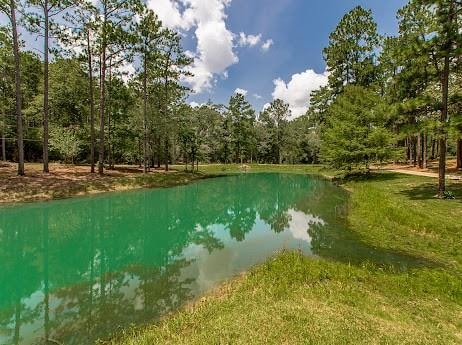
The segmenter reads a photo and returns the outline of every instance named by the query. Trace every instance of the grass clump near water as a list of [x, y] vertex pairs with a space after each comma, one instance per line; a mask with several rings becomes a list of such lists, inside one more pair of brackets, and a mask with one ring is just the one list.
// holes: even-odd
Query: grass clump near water
[[362, 248], [377, 251], [377, 256], [364, 255], [364, 249], [345, 253], [327, 248], [323, 253], [324, 259], [311, 259], [294, 252], [282, 253], [247, 273], [227, 283], [195, 303], [146, 328], [129, 331], [121, 338], [112, 339], [109, 343], [126, 345], [161, 344], [462, 344], [462, 185], [455, 182], [449, 186], [458, 199], [452, 200], [441, 200], [433, 198], [436, 179], [387, 173], [375, 175], [367, 179], [346, 182], [344, 187], [351, 191], [350, 209], [348, 217], [348, 226]]

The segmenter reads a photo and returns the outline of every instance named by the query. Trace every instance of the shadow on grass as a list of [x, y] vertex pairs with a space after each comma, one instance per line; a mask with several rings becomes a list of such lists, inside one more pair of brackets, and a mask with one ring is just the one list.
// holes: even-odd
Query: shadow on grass
[[381, 171], [373, 171], [375, 172], [363, 173], [352, 173], [334, 177], [333, 181], [337, 183], [358, 182], [366, 182], [370, 181], [379, 182], [387, 181], [398, 180], [403, 178], [403, 174], [391, 172]]
[[312, 241], [311, 242], [313, 253], [323, 258], [357, 266], [373, 265], [380, 268], [396, 271], [405, 271], [412, 268], [419, 268], [423, 267], [432, 268], [445, 267], [443, 263], [431, 259], [392, 249], [371, 245], [365, 242], [358, 233], [352, 230], [348, 226], [344, 226], [327, 232], [325, 228], [312, 227], [309, 231]]
[[[421, 184], [404, 189], [399, 193], [405, 196], [411, 200], [425, 200], [436, 199], [438, 185], [436, 180], [435, 183], [429, 183]], [[453, 192], [456, 198], [456, 202], [462, 203], [462, 183], [453, 183], [447, 186], [447, 191]]]

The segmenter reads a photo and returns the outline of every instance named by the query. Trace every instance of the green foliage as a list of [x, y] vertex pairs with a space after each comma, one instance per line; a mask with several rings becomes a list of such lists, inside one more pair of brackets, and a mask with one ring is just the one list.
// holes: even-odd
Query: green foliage
[[364, 168], [368, 171], [370, 163], [381, 162], [392, 157], [393, 151], [392, 144], [394, 138], [385, 126], [388, 115], [388, 109], [374, 92], [359, 86], [350, 86], [336, 99], [329, 109], [327, 124], [322, 133], [321, 153], [324, 161], [333, 167], [341, 169]]
[[454, 192], [450, 191], [445, 191], [443, 194], [443, 198], [446, 199], [454, 200], [456, 197]]
[[230, 98], [229, 104], [226, 115], [229, 119], [233, 136], [233, 140], [232, 141], [234, 157], [235, 162], [242, 162], [246, 158], [250, 159], [252, 154], [252, 148], [251, 150], [253, 135], [253, 126], [255, 119], [255, 112], [249, 102], [246, 100], [244, 95], [237, 93]]
[[57, 126], [50, 128], [50, 145], [51, 149], [59, 153], [63, 158], [65, 162], [70, 163], [74, 163], [76, 157], [78, 156], [82, 149], [83, 144], [84, 144], [79, 135], [79, 131], [74, 128], [70, 127], [64, 127]]
[[266, 145], [268, 146], [267, 153], [269, 159], [273, 158], [275, 163], [281, 164], [283, 159], [282, 152], [283, 149], [288, 140], [287, 136], [287, 126], [291, 113], [289, 108], [289, 104], [285, 103], [281, 99], [276, 99], [260, 114], [259, 121], [264, 125], [264, 129], [267, 139]]
[[335, 30], [330, 35], [329, 45], [324, 50], [324, 54], [327, 65], [330, 72], [329, 79], [329, 85], [336, 94], [341, 93], [345, 85], [352, 84], [363, 86], [369, 86], [376, 80], [375, 57], [376, 49], [379, 44], [379, 37], [377, 31], [377, 25], [373, 19], [371, 11], [358, 6], [352, 10], [343, 17]]

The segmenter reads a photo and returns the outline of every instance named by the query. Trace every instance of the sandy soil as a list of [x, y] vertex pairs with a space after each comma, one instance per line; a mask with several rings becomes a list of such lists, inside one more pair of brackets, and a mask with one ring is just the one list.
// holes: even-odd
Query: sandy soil
[[[72, 196], [97, 193], [101, 192], [131, 189], [138, 187], [134, 181], [136, 176], [141, 176], [143, 170], [135, 166], [118, 166], [113, 170], [106, 170], [104, 177], [97, 174], [90, 174], [90, 166], [78, 166], [55, 164], [50, 164], [50, 173], [46, 174], [41, 171], [42, 167], [40, 164], [26, 164], [26, 176], [17, 176], [16, 171], [16, 165], [8, 163], [0, 163], [0, 204], [11, 203], [22, 201], [47, 200]], [[166, 173], [162, 170], [157, 170], [152, 173]]]
[[[412, 175], [438, 178], [438, 161], [429, 161], [427, 169], [421, 169], [418, 167], [412, 165], [402, 164], [390, 164], [382, 167], [381, 169], [384, 170]], [[447, 178], [451, 180], [462, 180], [462, 171], [456, 169], [456, 159], [447, 161]]]

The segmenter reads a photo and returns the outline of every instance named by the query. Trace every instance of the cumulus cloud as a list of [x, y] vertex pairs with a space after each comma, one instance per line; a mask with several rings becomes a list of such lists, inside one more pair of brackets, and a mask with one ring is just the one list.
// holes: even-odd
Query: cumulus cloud
[[239, 37], [239, 44], [242, 48], [243, 47], [247, 46], [252, 47], [258, 44], [261, 40], [262, 35], [261, 34], [255, 35], [247, 35], [243, 32], [240, 32]]
[[192, 101], [188, 104], [193, 108], [199, 108], [207, 104], [205, 103], [198, 103], [194, 101]]
[[163, 23], [165, 25], [170, 28], [175, 29], [180, 28], [185, 30], [189, 30], [193, 25], [192, 18], [181, 13], [178, 2], [170, 0], [148, 0], [147, 7], [155, 12]]
[[194, 32], [197, 40], [197, 47], [196, 52], [187, 52], [194, 60], [190, 70], [194, 76], [186, 78], [185, 82], [189, 83], [196, 92], [201, 92], [211, 88], [215, 81], [215, 75], [220, 75], [226, 78], [226, 69], [232, 65], [236, 64], [239, 60], [233, 49], [233, 43], [234, 35], [226, 26], [226, 15], [225, 10], [232, 0], [148, 0], [148, 7], [155, 11], [164, 24], [172, 29], [187, 30], [191, 30], [195, 28]]
[[235, 89], [234, 93], [236, 94], [240, 94], [244, 96], [246, 96], [248, 93], [248, 91], [244, 89], [240, 88], [236, 88], [238, 89]]
[[[248, 35], [242, 32], [237, 36], [229, 30], [226, 24], [226, 9], [230, 4], [232, 0], [147, 0], [147, 6], [155, 12], [163, 23], [169, 28], [182, 31], [193, 31], [197, 41], [197, 48], [195, 52], [188, 51], [187, 53], [194, 61], [189, 71], [195, 76], [184, 78], [186, 82], [198, 93], [211, 89], [219, 77], [227, 79], [227, 68], [239, 62], [238, 57], [234, 50], [235, 46], [247, 46], [252, 47], [260, 44], [262, 35]], [[272, 43], [271, 39], [262, 44], [262, 50], [268, 50]]]
[[271, 39], [266, 40], [264, 43], [263, 43], [261, 47], [263, 51], [267, 52], [270, 48], [274, 43], [275, 42]]
[[281, 99], [290, 105], [290, 109], [292, 112], [293, 117], [298, 117], [306, 113], [308, 109], [310, 100], [310, 96], [312, 92], [328, 84], [328, 72], [326, 72], [319, 74], [313, 70], [309, 69], [306, 71], [292, 75], [290, 81], [286, 83], [285, 81], [279, 78], [273, 81], [275, 87], [273, 93], [272, 92], [273, 99]]
[[265, 103], [262, 108], [262, 111], [264, 111], [270, 107], [272, 105], [269, 103]]

